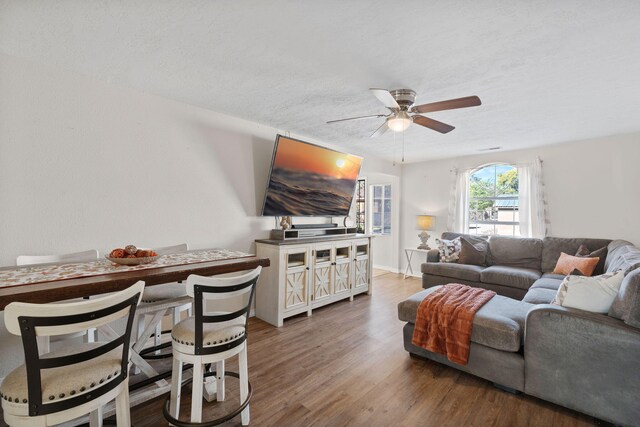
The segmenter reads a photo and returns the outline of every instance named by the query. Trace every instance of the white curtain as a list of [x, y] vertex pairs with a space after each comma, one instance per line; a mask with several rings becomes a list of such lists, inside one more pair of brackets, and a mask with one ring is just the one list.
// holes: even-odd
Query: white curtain
[[451, 188], [447, 229], [447, 231], [452, 231], [460, 233], [468, 233], [468, 217], [467, 213], [469, 196], [469, 177], [471, 170], [463, 170], [465, 171], [453, 170], [454, 179]]
[[520, 235], [524, 237], [529, 237], [544, 238], [549, 232], [549, 226], [546, 213], [547, 213], [544, 187], [542, 173], [542, 162], [540, 158], [536, 158], [533, 162], [517, 164], [519, 187], [519, 211]]

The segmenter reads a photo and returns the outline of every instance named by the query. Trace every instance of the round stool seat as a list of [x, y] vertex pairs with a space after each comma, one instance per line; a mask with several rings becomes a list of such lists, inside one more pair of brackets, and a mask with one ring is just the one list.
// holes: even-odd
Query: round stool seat
[[[203, 324], [203, 345], [206, 347], [213, 347], [227, 344], [245, 336], [245, 328], [246, 320], [245, 316], [241, 316], [231, 321], [217, 323]], [[193, 316], [180, 322], [174, 326], [171, 333], [174, 347], [179, 351], [188, 354], [194, 354], [195, 330], [195, 317]]]
[[184, 284], [178, 283], [167, 284], [145, 287], [141, 302], [144, 303], [151, 303], [173, 299], [187, 296], [186, 288]]
[[[93, 388], [114, 379], [119, 375], [121, 367], [121, 350], [117, 348], [94, 359], [79, 363], [62, 367], [43, 370], [41, 379], [42, 401], [46, 402], [59, 401], [91, 392]], [[0, 387], [0, 396], [7, 402], [13, 403], [12, 407], [18, 411], [23, 410], [24, 415], [28, 415], [28, 393], [26, 367], [23, 363], [6, 376]], [[105, 344], [103, 341], [83, 344], [44, 354], [41, 359], [66, 356], [90, 350]], [[17, 413], [12, 411], [15, 415], [23, 415]]]

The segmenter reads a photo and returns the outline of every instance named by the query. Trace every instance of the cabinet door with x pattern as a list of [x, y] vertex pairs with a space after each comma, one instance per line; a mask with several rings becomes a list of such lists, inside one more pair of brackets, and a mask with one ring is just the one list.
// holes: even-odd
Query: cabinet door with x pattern
[[286, 251], [285, 256], [286, 263], [285, 274], [284, 310], [286, 311], [308, 306], [309, 302], [309, 288], [308, 284], [309, 280], [310, 262], [309, 251], [305, 248], [300, 248], [296, 249], [291, 249]]
[[325, 245], [316, 245], [312, 251], [314, 262], [313, 277], [312, 281], [313, 285], [312, 297], [313, 301], [319, 301], [330, 298], [332, 293], [333, 258], [334, 260], [333, 247], [330, 243]]

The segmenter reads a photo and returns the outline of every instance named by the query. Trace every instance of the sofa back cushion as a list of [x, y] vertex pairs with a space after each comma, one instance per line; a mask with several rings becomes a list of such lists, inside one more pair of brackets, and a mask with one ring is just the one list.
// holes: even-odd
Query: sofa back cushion
[[631, 243], [624, 240], [614, 240], [609, 244], [607, 258], [605, 264], [606, 272], [614, 272], [622, 269], [626, 275], [640, 266], [640, 250]]
[[625, 276], [618, 293], [609, 311], [609, 316], [622, 320], [629, 325], [640, 329], [640, 269], [636, 269]]
[[460, 237], [461, 249], [458, 262], [462, 264], [482, 266], [486, 265], [486, 258], [488, 250], [488, 243], [486, 240], [478, 239], [472, 239], [468, 237]]
[[533, 238], [521, 238], [498, 236], [492, 236], [489, 240], [489, 252], [487, 256], [487, 265], [496, 265], [516, 267], [527, 268], [539, 271], [541, 270], [542, 240]]
[[[547, 273], [553, 271], [562, 252], [574, 256], [581, 245], [585, 245], [589, 250], [593, 251], [608, 246], [612, 240], [604, 239], [574, 238], [545, 237], [542, 242], [542, 272]], [[596, 274], [600, 274], [603, 272], [596, 272]]]
[[443, 232], [441, 238], [444, 240], [453, 240], [458, 237], [463, 237], [467, 238], [472, 242], [473, 242], [477, 240], [487, 241], [489, 237], [488, 236], [476, 235], [467, 234], [452, 232]]

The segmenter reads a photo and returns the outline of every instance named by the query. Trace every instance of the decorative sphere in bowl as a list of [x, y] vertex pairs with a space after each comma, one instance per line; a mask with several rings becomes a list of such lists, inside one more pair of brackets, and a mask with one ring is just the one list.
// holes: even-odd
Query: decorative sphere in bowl
[[158, 258], [158, 254], [154, 251], [150, 249], [139, 249], [132, 245], [128, 245], [124, 248], [119, 248], [113, 249], [106, 258], [114, 263], [124, 265], [137, 265], [150, 263], [154, 261]]

